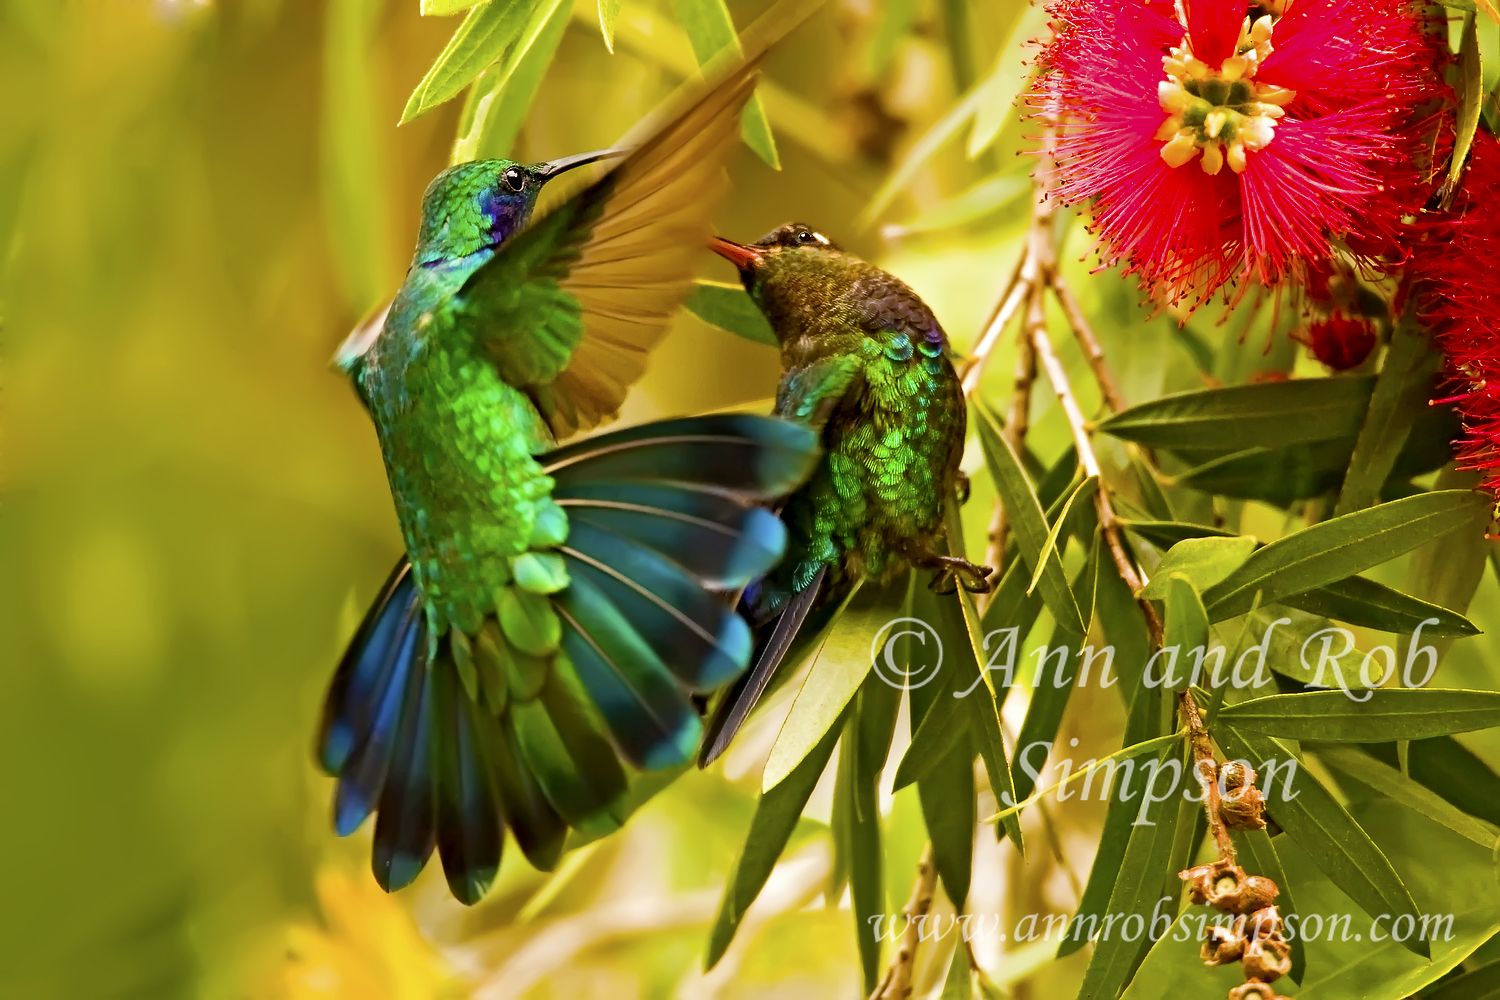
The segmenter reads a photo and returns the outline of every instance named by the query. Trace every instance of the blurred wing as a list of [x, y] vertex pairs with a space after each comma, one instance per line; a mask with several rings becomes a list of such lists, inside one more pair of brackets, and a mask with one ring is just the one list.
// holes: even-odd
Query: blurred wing
[[651, 119], [623, 142], [634, 149], [601, 179], [570, 198], [515, 237], [509, 246], [470, 278], [461, 295], [462, 309], [489, 340], [485, 347], [506, 381], [527, 389], [559, 439], [616, 414], [630, 385], [645, 371], [646, 355], [664, 334], [671, 315], [691, 290], [695, 261], [711, 234], [711, 214], [727, 188], [724, 166], [738, 140], [739, 113], [753, 91], [758, 65], [768, 48], [803, 21], [820, 4], [783, 0], [742, 38], [746, 57], [708, 75], [712, 83], [670, 103], [663, 117]]

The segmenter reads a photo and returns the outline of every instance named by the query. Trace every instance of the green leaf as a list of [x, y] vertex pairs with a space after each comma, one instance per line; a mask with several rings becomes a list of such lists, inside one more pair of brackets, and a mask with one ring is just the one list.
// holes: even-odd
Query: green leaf
[[1029, 64], [1022, 54], [1027, 41], [1039, 35], [1045, 24], [1045, 12], [1040, 6], [1029, 5], [1018, 6], [1015, 18], [1006, 36], [997, 49], [997, 57], [987, 74], [977, 85], [978, 100], [972, 129], [967, 142], [966, 152], [969, 159], [974, 159], [994, 144], [1005, 124], [1017, 116], [1016, 102], [1030, 75]]
[[[1184, 657], [1193, 653], [1205, 654], [1209, 645], [1209, 621], [1198, 591], [1190, 578], [1181, 573], [1173, 573], [1167, 580], [1165, 599], [1164, 649], [1176, 651], [1177, 655]], [[1177, 688], [1186, 687], [1185, 681]]]
[[569, 6], [556, 0], [548, 0], [536, 6], [519, 39], [500, 63], [487, 69], [471, 88], [452, 155], [452, 161], [458, 163], [486, 156], [501, 157], [511, 153], [524, 122], [565, 33], [570, 13]]
[[964, 227], [999, 212], [1018, 206], [1031, 195], [1032, 187], [1030, 176], [1004, 173], [983, 178], [951, 197], [922, 208], [915, 217], [883, 227], [881, 231], [902, 237], [917, 234], [927, 234]]
[[460, 13], [488, 0], [420, 0], [419, 7], [419, 13], [423, 16], [447, 16]]
[[434, 63], [412, 93], [403, 111], [399, 124], [404, 124], [451, 99], [501, 56], [519, 36], [532, 12], [524, 0], [492, 0], [470, 10]]
[[[1365, 577], [1353, 576], [1309, 591], [1283, 598], [1281, 603], [1313, 614], [1380, 631], [1410, 635], [1421, 625], [1428, 636], [1459, 637], [1478, 634], [1480, 630], [1461, 614], [1402, 593]], [[1482, 547], [1465, 538], [1467, 547], [1480, 551], [1482, 560]]]
[[973, 1000], [973, 971], [969, 955], [969, 949], [965, 942], [960, 941], [955, 947], [941, 994], [937, 1000]]
[[[674, 8], [701, 67], [727, 48], [739, 52], [738, 36], [725, 0], [675, 0]], [[742, 112], [741, 120], [742, 134], [748, 146], [773, 169], [780, 170], [780, 163], [774, 139], [759, 96], [752, 96]]]
[[1119, 518], [1120, 525], [1160, 549], [1167, 550], [1185, 539], [1210, 538], [1232, 538], [1239, 537], [1234, 531], [1189, 522], [1146, 520]]
[[1256, 546], [1256, 539], [1250, 536], [1188, 538], [1175, 544], [1167, 552], [1155, 570], [1153, 578], [1142, 591], [1142, 596], [1158, 600], [1166, 598], [1172, 576], [1179, 575], [1189, 581], [1200, 593], [1221, 582], [1244, 563]]
[[871, 674], [857, 695], [841, 753], [841, 770], [847, 755], [848, 784], [847, 801], [850, 893], [866, 995], [874, 989], [880, 973], [881, 937], [870, 932], [873, 917], [886, 913], [882, 875], [881, 829], [879, 810], [879, 779], [889, 751], [902, 693]]
[[1082, 634], [1085, 630], [1080, 611], [1068, 585], [1061, 562], [1055, 550], [1048, 552], [1047, 543], [1050, 532], [1042, 506], [1015, 452], [996, 426], [993, 419], [983, 407], [976, 407], [978, 432], [985, 457], [1021, 552], [1030, 566], [1041, 571], [1040, 590], [1043, 600], [1058, 622], [1069, 630]]
[[763, 314], [740, 285], [703, 280], [698, 280], [684, 305], [689, 311], [711, 325], [754, 342], [777, 346], [778, 341], [773, 330]]
[[1442, 980], [1436, 988], [1421, 994], [1422, 1000], [1483, 1000], [1500, 996], [1500, 961], [1494, 961], [1470, 970], [1452, 978]]
[[[1212, 733], [1230, 758], [1248, 762], [1258, 771], [1260, 788], [1266, 796], [1268, 811], [1285, 832], [1333, 882], [1370, 915], [1389, 914], [1388, 920], [1404, 914], [1419, 919], [1421, 911], [1380, 847], [1314, 776], [1288, 744], [1230, 726], [1223, 721], [1230, 709], [1224, 709]], [[1425, 942], [1408, 939], [1402, 944], [1417, 955], [1427, 956], [1430, 950]]]
[[[1285, 871], [1271, 836], [1264, 830], [1251, 829], [1235, 832], [1242, 855], [1240, 862], [1245, 871], [1272, 879], [1280, 889], [1276, 903], [1285, 921], [1294, 926], [1298, 923], [1298, 911], [1293, 894], [1293, 883]], [[1289, 939], [1293, 962], [1289, 978], [1297, 983], [1305, 982], [1306, 956], [1306, 943], [1302, 935], [1291, 935]]]
[[1204, 602], [1215, 621], [1247, 612], [1259, 592], [1262, 605], [1337, 581], [1384, 562], [1468, 524], [1477, 506], [1486, 504], [1482, 496], [1472, 491], [1452, 490], [1418, 494], [1322, 522], [1271, 543], [1252, 554], [1240, 568], [1204, 594]]
[[1428, 788], [1397, 770], [1352, 747], [1320, 747], [1317, 752], [1318, 759], [1334, 768], [1348, 779], [1361, 784], [1389, 800], [1405, 806], [1492, 852], [1500, 841], [1500, 828], [1464, 812]]
[[[1138, 823], [1132, 824], [1105, 912], [1123, 921], [1136, 914], [1149, 924], [1154, 908], [1161, 904], [1163, 880], [1168, 868], [1176, 832], [1178, 797], [1173, 795], [1153, 795]], [[1120, 933], [1100, 934], [1078, 995], [1079, 1000], [1112, 1000], [1120, 994], [1150, 947], [1151, 940]], [[1155, 758], [1159, 767], [1149, 785], [1170, 772], [1164, 765], [1174, 754], [1170, 750]]]
[[1421, 739], [1500, 726], [1500, 692], [1427, 688], [1385, 688], [1347, 692], [1335, 690], [1272, 695], [1226, 707], [1220, 714], [1224, 722], [1240, 730], [1293, 739], [1338, 742], [1383, 742], [1395, 739]]
[[614, 53], [614, 42], [615, 26], [622, 4], [622, 0], [598, 0], [598, 12], [601, 36], [609, 53]]
[[767, 759], [762, 780], [762, 791], [767, 792], [789, 777], [843, 715], [846, 707], [871, 670], [878, 640], [891, 620], [891, 609], [879, 602], [877, 588], [871, 589], [857, 605], [853, 600], [858, 594], [851, 594], [816, 653], [811, 666], [789, 709]]
[[[1055, 741], [1062, 718], [1079, 674], [1079, 652], [1085, 641], [1083, 636], [1058, 626], [1046, 646], [1042, 647], [1031, 699], [1016, 742], [1018, 762], [1021, 754], [1026, 754], [1027, 765], [1015, 777], [1015, 794], [1022, 800], [1031, 794], [1035, 787], [1035, 781], [1050, 754], [1050, 745]], [[1091, 575], [1095, 564], [1091, 563], [1080, 573]], [[1040, 746], [1048, 751], [1039, 755], [1032, 750]]]
[[1038, 566], [1027, 586], [1028, 595], [1035, 590], [1043, 574], [1044, 568], [1051, 563], [1054, 557], [1060, 560], [1062, 555], [1062, 549], [1059, 538], [1066, 542], [1064, 526], [1070, 519], [1074, 506], [1081, 501], [1087, 503], [1099, 489], [1098, 477], [1090, 476], [1080, 481], [1076, 487], [1067, 495], [1060, 513], [1054, 518], [1041, 551], [1033, 564]]
[[747, 910], [758, 895], [787, 844], [802, 812], [830, 759], [843, 727], [837, 724], [827, 732], [822, 740], [784, 781], [762, 795], [757, 803], [744, 846], [729, 881], [711, 934], [706, 966], [711, 969], [727, 950]]
[[[1448, 736], [1410, 742], [1407, 764], [1410, 777], [1435, 792], [1458, 808], [1493, 825], [1500, 826], [1500, 776], [1487, 764], [1457, 741]], [[1361, 745], [1357, 748], [1393, 768], [1398, 764], [1397, 743]]]
[[1253, 499], [1284, 506], [1296, 501], [1322, 495], [1336, 488], [1347, 470], [1353, 441], [1347, 437], [1334, 440], [1305, 443], [1279, 449], [1253, 448], [1214, 458], [1195, 466], [1175, 477], [1177, 484], [1208, 494], [1239, 499]]
[[[1433, 636], [1458, 637], [1478, 634], [1480, 630], [1461, 614], [1402, 593], [1365, 577], [1352, 576], [1309, 591], [1283, 598], [1280, 603], [1312, 614], [1382, 631], [1410, 634], [1419, 624], [1436, 618], [1434, 623], [1423, 626]], [[1186, 522], [1121, 520], [1123, 527], [1160, 548], [1168, 549], [1187, 538], [1233, 538], [1238, 536], [1223, 529]], [[1457, 537], [1462, 542], [1450, 556], [1453, 560], [1477, 551], [1477, 562], [1482, 564], [1484, 549], [1455, 532], [1442, 544], [1422, 548], [1418, 558], [1430, 563], [1429, 554], [1443, 548]], [[1477, 511], [1475, 534], [1481, 533], [1487, 512]], [[1434, 565], [1433, 574], [1446, 580]], [[1453, 565], [1450, 561], [1438, 565]]]
[[[971, 595], [961, 589], [935, 602], [934, 619], [942, 635], [963, 634], [966, 640], [953, 644], [959, 647], [950, 651], [955, 660], [951, 668], [959, 680], [961, 696], [955, 699], [968, 716], [966, 723], [976, 750], [984, 763], [992, 792], [998, 800], [1007, 795], [1013, 800], [1015, 795], [1013, 777], [1007, 757], [998, 712], [998, 704], [990, 685], [990, 678], [985, 669], [984, 643], [979, 620]], [[1024, 841], [1018, 817], [1011, 816], [1003, 822], [1003, 827], [1019, 851], [1024, 851]], [[956, 502], [949, 501], [949, 525], [956, 523]]]
[[[1121, 870], [1127, 843], [1139, 814], [1148, 772], [1132, 767], [1111, 775], [1110, 798], [1094, 861], [1076, 914], [1058, 947], [1057, 956], [1063, 957], [1081, 949], [1096, 932], [1098, 924], [1104, 917], [1116, 879]], [[1161, 693], [1159, 688], [1137, 687], [1128, 713], [1124, 749], [1111, 756], [1126, 756], [1130, 748], [1141, 747], [1166, 738], [1160, 727], [1160, 714], [1157, 710]]]
[[1426, 410], [1434, 373], [1440, 357], [1427, 334], [1408, 314], [1396, 326], [1374, 387], [1366, 416], [1350, 458], [1348, 469], [1335, 509], [1337, 515], [1368, 507], [1379, 501], [1382, 487], [1392, 472], [1415, 420]]
[[1478, 125], [1483, 102], [1483, 67], [1477, 29], [1477, 14], [1471, 11], [1465, 18], [1459, 53], [1458, 67], [1459, 79], [1458, 86], [1459, 106], [1456, 117], [1453, 150], [1446, 179], [1440, 193], [1443, 207], [1447, 207], [1458, 187]]
[[[902, 761], [902, 768], [919, 761], [926, 765], [915, 779], [924, 823], [932, 845], [934, 862], [949, 898], [960, 908], [967, 897], [972, 867], [976, 807], [973, 762], [975, 754], [967, 718], [955, 715], [958, 672], [951, 667], [940, 672], [934, 682], [909, 689], [911, 721], [913, 732], [911, 747]], [[932, 593], [911, 574], [908, 613], [914, 617], [929, 613], [926, 605], [942, 598]], [[942, 727], [943, 736], [920, 737], [934, 719], [946, 720]], [[901, 787], [901, 768], [897, 768], [897, 788]]]
[[890, 205], [921, 167], [940, 149], [953, 140], [973, 117], [983, 98], [983, 87], [976, 87], [969, 90], [947, 113], [916, 140], [871, 197], [856, 222], [856, 228], [865, 229], [874, 223]]
[[879, 8], [880, 20], [866, 50], [864, 75], [868, 80], [880, 77], [887, 71], [899, 43], [910, 35], [919, 12], [920, 0], [889, 0]]
[[1258, 383], [1174, 394], [1132, 407], [1104, 421], [1098, 428], [1117, 437], [1152, 447], [1226, 454], [1247, 449], [1277, 447], [1356, 436], [1373, 390], [1373, 378], [1344, 376]]

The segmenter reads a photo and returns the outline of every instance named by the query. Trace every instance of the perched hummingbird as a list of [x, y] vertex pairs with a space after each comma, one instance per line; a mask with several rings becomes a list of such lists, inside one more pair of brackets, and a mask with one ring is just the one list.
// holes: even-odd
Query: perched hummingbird
[[987, 591], [990, 571], [941, 549], [947, 500], [961, 487], [960, 461], [966, 430], [966, 406], [946, 336], [932, 312], [911, 288], [892, 275], [844, 251], [814, 229], [794, 223], [777, 228], [750, 246], [715, 237], [709, 246], [737, 267], [744, 287], [766, 317], [779, 342], [783, 372], [773, 412], [818, 431], [825, 454], [808, 482], [787, 499], [780, 512], [789, 533], [787, 554], [778, 567], [746, 589], [740, 605], [758, 632], [753, 669], [720, 701], [699, 756], [704, 766], [723, 752], [797, 642], [820, 631], [857, 581], [885, 583], [911, 568], [935, 570], [934, 589], [957, 583], [974, 592]]
[[569, 828], [605, 833], [624, 820], [627, 768], [662, 769], [691, 761], [702, 727], [692, 696], [717, 689], [743, 673], [753, 646], [749, 628], [714, 592], [744, 585], [773, 566], [784, 548], [785, 530], [763, 505], [800, 484], [817, 460], [816, 436], [792, 422], [728, 414], [647, 424], [556, 448], [555, 440], [613, 415], [691, 284], [694, 258], [702, 250], [760, 54], [816, 5], [781, 4], [774, 29], [750, 30], [747, 56], [637, 140], [604, 176], [532, 220], [542, 186], [566, 171], [617, 153], [592, 153], [539, 164], [487, 159], [454, 166], [434, 179], [424, 198], [418, 243], [407, 276], [385, 315], [355, 333], [338, 357], [375, 423], [406, 552], [356, 633], [327, 694], [318, 748], [321, 765], [336, 778], [335, 827], [347, 835], [375, 811], [373, 872], [387, 891], [409, 884], [437, 848], [453, 895], [467, 904], [480, 899], [497, 870], [506, 826], [531, 864], [555, 866]]

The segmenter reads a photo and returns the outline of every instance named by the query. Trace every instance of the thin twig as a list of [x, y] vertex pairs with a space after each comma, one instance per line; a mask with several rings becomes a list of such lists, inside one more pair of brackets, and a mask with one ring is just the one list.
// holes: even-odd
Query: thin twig
[[917, 865], [917, 875], [909, 898], [903, 910], [905, 923], [895, 956], [880, 983], [870, 995], [870, 1000], [907, 1000], [913, 993], [913, 975], [918, 948], [921, 940], [921, 928], [931, 908], [935, 892], [937, 875], [932, 842], [928, 841]]
[[1113, 411], [1117, 413], [1125, 409], [1125, 404], [1114, 375], [1109, 366], [1102, 347], [1076, 297], [1060, 273], [1054, 273], [1051, 287], [1068, 322], [1088, 361], [1104, 402]]
[[1031, 289], [1034, 278], [1029, 252], [1023, 252], [1022, 257], [1009, 279], [991, 314], [971, 356], [964, 365], [961, 377], [964, 398], [972, 397], [978, 386], [984, 370], [999, 339]]
[[[1161, 649], [1164, 642], [1163, 622], [1153, 603], [1140, 595], [1147, 579], [1129, 554], [1090, 435], [1090, 427], [1071, 387], [1071, 383], [1048, 334], [1044, 311], [1034, 302], [1025, 329], [1042, 368], [1053, 388], [1074, 440], [1080, 464], [1086, 476], [1096, 477], [1099, 484], [1094, 496], [1099, 528], [1121, 579], [1135, 595], [1148, 629], [1153, 650]], [[1232, 842], [1219, 814], [1216, 776], [1217, 770], [1210, 737], [1203, 723], [1200, 709], [1190, 688], [1179, 695], [1180, 712], [1188, 731], [1194, 759], [1194, 771], [1203, 787], [1205, 812], [1220, 854], [1232, 862], [1235, 856]], [[1056, 274], [1044, 269], [1049, 284], [1056, 290]], [[1046, 257], [1035, 244], [1033, 248], [1045, 268]], [[1039, 167], [1039, 183], [1046, 174]]]

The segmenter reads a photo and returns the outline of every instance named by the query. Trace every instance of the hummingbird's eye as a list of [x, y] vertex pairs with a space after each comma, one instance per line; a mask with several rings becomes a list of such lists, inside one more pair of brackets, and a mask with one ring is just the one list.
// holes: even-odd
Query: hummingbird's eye
[[527, 178], [525, 172], [517, 167], [511, 167], [504, 172], [502, 178], [507, 187], [514, 192], [520, 193], [525, 187]]
[[795, 235], [796, 242], [800, 245], [813, 245], [824, 241], [820, 240], [819, 236], [808, 229], [799, 229]]

